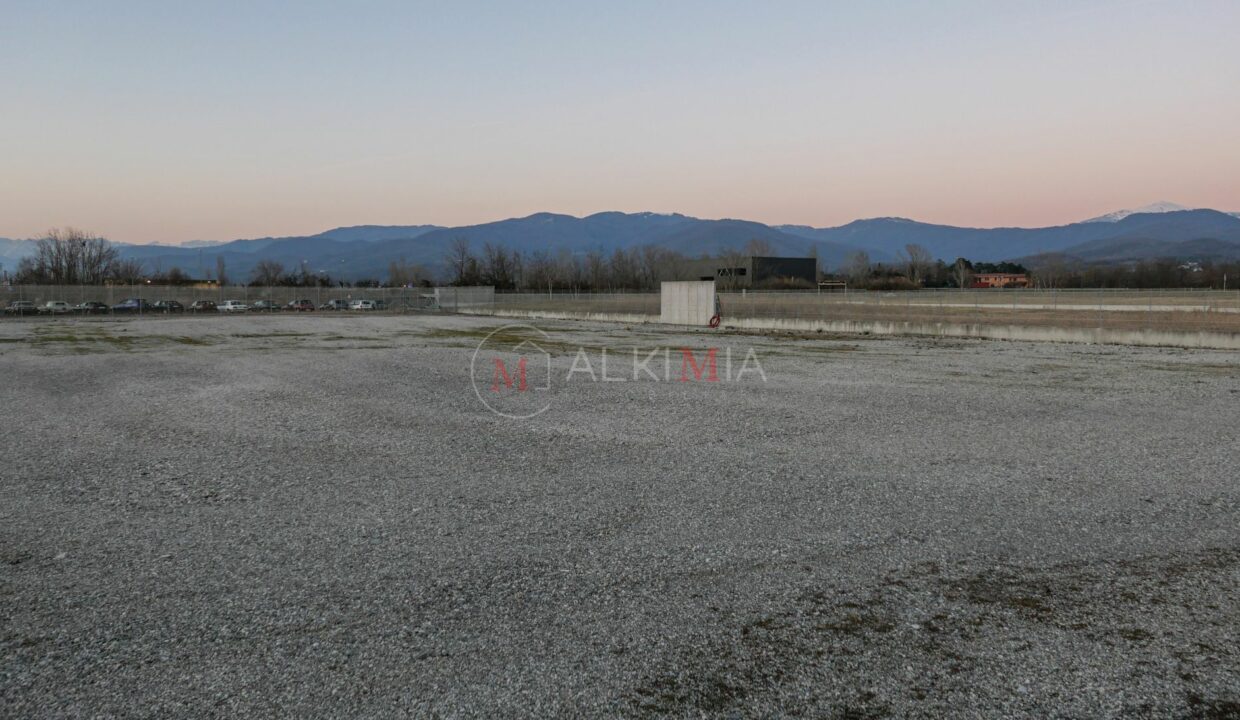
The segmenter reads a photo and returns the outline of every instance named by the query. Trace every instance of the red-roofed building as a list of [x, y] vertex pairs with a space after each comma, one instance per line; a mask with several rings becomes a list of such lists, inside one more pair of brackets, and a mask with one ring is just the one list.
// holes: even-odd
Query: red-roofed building
[[1030, 284], [1028, 275], [1023, 273], [979, 273], [974, 275], [971, 287], [976, 288], [1027, 288]]

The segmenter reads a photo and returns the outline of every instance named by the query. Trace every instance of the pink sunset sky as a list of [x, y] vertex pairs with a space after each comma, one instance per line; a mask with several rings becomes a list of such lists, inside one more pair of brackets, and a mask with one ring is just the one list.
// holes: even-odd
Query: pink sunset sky
[[465, 225], [544, 211], [582, 215], [605, 210], [670, 212], [824, 226], [888, 214], [967, 226], [1062, 224], [1159, 200], [1240, 212], [1240, 2], [949, 2], [638, 2], [601, 5], [575, 2], [203, 3], [190, 6], [157, 2], [8, 4], [0, 31], [0, 168], [0, 237], [29, 237], [63, 224], [83, 227], [123, 242], [167, 242], [312, 233], [351, 223]]

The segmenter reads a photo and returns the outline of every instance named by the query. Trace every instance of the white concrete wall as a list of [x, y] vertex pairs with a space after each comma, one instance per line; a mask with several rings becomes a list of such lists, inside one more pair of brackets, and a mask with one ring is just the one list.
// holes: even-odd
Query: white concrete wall
[[707, 326], [714, 313], [716, 297], [715, 285], [714, 281], [678, 281], [661, 283], [660, 323], [696, 326]]

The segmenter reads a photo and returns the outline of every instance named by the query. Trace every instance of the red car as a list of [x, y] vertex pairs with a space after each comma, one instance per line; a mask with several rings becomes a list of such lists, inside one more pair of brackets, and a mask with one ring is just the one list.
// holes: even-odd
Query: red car
[[315, 304], [309, 300], [304, 299], [290, 301], [286, 306], [286, 309], [294, 311], [314, 311], [316, 308]]

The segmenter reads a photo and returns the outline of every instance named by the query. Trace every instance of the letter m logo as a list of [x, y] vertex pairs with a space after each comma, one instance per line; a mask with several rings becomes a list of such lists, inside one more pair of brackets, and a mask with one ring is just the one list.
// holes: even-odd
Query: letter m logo
[[[513, 388], [514, 378], [510, 376], [502, 359], [497, 357], [494, 361], [495, 366], [491, 388], [491, 392], [500, 392], [501, 383], [509, 389]], [[517, 377], [515, 381], [519, 392], [527, 391], [527, 361], [526, 357], [520, 357], [517, 366]]]
[[700, 366], [689, 348], [682, 348], [682, 366], [679, 381], [684, 382], [690, 382], [689, 373], [691, 368], [695, 380], [702, 381], [704, 372], [706, 372], [706, 382], [718, 382], [716, 354], [717, 356], [717, 348], [710, 348], [704, 361]]

